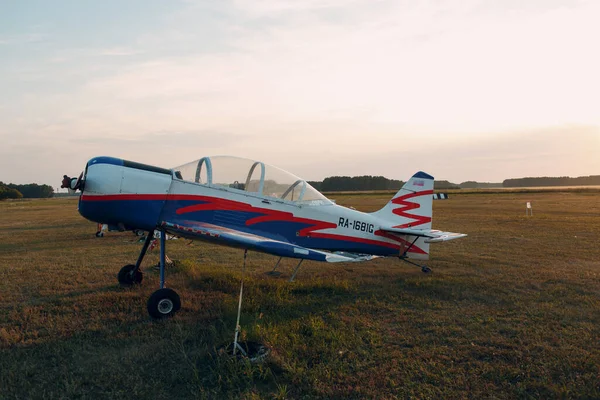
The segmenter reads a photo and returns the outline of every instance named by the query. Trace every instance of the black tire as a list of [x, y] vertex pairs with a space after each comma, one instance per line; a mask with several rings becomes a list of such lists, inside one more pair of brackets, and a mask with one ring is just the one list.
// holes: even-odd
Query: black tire
[[181, 307], [181, 303], [179, 295], [173, 290], [168, 288], [164, 288], [156, 291], [152, 294], [148, 300], [147, 305], [148, 312], [151, 317], [155, 319], [164, 319], [173, 316]]
[[135, 270], [135, 265], [130, 264], [125, 266], [119, 271], [118, 276], [118, 280], [121, 285], [126, 286], [131, 286], [137, 284], [141, 284], [143, 277], [143, 273], [139, 269]]

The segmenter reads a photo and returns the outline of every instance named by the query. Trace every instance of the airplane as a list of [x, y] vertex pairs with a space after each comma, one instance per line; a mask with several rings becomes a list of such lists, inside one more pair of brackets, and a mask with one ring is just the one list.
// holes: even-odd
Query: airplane
[[[174, 290], [165, 286], [165, 236], [170, 235], [240, 248], [244, 250], [244, 271], [248, 249], [280, 257], [271, 273], [275, 274], [282, 257], [299, 259], [290, 280], [294, 280], [303, 260], [327, 262], [361, 262], [380, 257], [394, 256], [419, 267], [427, 273], [432, 270], [411, 260], [428, 260], [430, 244], [462, 238], [467, 234], [447, 232], [432, 229], [433, 177], [425, 172], [415, 173], [383, 208], [375, 212], [367, 213], [335, 204], [305, 181], [286, 171], [259, 161], [229, 156], [204, 157], [176, 168], [168, 169], [112, 157], [101, 156], [90, 159], [79, 178], [63, 177], [63, 187], [81, 191], [78, 206], [79, 213], [88, 220], [130, 231], [141, 230], [149, 232], [135, 264], [127, 264], [117, 273], [120, 285], [129, 286], [141, 283], [143, 276], [140, 266], [156, 231], [160, 233], [160, 288], [151, 295], [147, 303], [148, 314], [156, 320], [174, 315], [181, 307], [180, 297]], [[243, 286], [240, 290], [240, 309]]]

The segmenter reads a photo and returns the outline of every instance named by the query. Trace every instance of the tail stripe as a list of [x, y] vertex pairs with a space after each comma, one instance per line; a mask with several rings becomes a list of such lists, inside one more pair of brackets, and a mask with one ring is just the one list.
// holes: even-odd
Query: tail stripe
[[409, 211], [420, 208], [420, 204], [406, 200], [410, 199], [410, 198], [433, 194], [433, 190], [427, 190], [425, 191], [410, 193], [393, 199], [390, 201], [394, 204], [402, 206], [401, 208], [396, 208], [392, 210], [393, 213], [401, 217], [412, 219], [413, 221], [394, 226], [394, 228], [406, 228], [426, 224], [432, 221], [431, 216], [424, 216], [408, 213]]

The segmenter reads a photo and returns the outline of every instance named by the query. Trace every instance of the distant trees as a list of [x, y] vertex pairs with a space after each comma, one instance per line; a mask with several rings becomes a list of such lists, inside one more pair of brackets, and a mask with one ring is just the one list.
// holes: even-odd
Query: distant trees
[[434, 189], [460, 189], [460, 186], [457, 185], [446, 180], [435, 180], [434, 183]]
[[0, 181], [0, 199], [37, 198], [48, 198], [54, 196], [54, 190], [51, 186], [43, 184], [39, 185], [34, 183], [32, 184], [19, 185], [10, 183], [11, 184], [5, 184]]
[[354, 177], [344, 176], [339, 176], [327, 177], [321, 182], [312, 181], [308, 183], [318, 190], [326, 192], [343, 191], [362, 191], [385, 190], [398, 190], [403, 184], [403, 182], [398, 180], [388, 179], [382, 176], [373, 176], [367, 175]]
[[4, 184], [4, 183], [0, 182], [0, 200], [9, 199], [19, 199], [23, 197], [23, 194], [18, 191], [18, 190], [11, 188]]
[[503, 187], [528, 187], [551, 186], [579, 186], [600, 185], [600, 175], [594, 175], [590, 176], [585, 176], [573, 178], [569, 177], [530, 177], [514, 179], [507, 179], [502, 182]]
[[[345, 176], [339, 176], [327, 177], [322, 182], [316, 181], [307, 182], [320, 191], [326, 192], [347, 191], [363, 191], [386, 190], [398, 190], [403, 186], [405, 182], [399, 180], [389, 179], [382, 176], [373, 176], [368, 175], [364, 176], [357, 176], [353, 177]], [[445, 180], [436, 180], [434, 183], [434, 189], [461, 189], [458, 185]]]
[[460, 183], [459, 187], [460, 186], [462, 188], [478, 188], [479, 183], [475, 181], [467, 181]]
[[[434, 180], [434, 189], [438, 190], [459, 189], [515, 187], [563, 186], [579, 186], [600, 185], [600, 175], [593, 175], [574, 178], [568, 177], [530, 177], [514, 179], [507, 179], [502, 182], [485, 182], [467, 181], [457, 184], [444, 180]], [[382, 176], [367, 176], [354, 177], [344, 176], [338, 176], [328, 177], [321, 181], [309, 181], [308, 183], [321, 192], [353, 191], [394, 190], [398, 190], [403, 186], [404, 182], [398, 180], [388, 179]]]
[[459, 184], [460, 188], [467, 188], [471, 189], [476, 188], [499, 188], [503, 187], [502, 182], [495, 183], [485, 182], [467, 181]]
[[307, 181], [307, 183], [319, 191], [322, 191], [321, 187], [322, 183], [322, 181]]

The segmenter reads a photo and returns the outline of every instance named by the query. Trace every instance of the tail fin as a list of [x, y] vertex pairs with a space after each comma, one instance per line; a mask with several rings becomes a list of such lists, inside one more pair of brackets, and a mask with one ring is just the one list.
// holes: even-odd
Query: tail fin
[[432, 226], [432, 209], [434, 178], [421, 171], [413, 175], [388, 203], [380, 210], [373, 213], [376, 217], [389, 222], [389, 227], [394, 228], [411, 228], [421, 230], [430, 230]]

